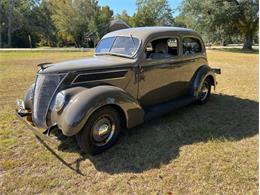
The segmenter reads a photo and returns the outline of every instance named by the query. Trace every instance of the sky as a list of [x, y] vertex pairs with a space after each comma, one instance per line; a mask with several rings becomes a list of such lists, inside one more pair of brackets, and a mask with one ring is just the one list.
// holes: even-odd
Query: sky
[[[136, 7], [135, 2], [135, 0], [99, 0], [99, 5], [103, 6], [107, 5], [114, 11], [114, 15], [115, 15], [122, 12], [124, 10], [125, 10], [129, 13], [128, 14], [132, 16], [135, 11]], [[172, 10], [176, 10], [181, 4], [182, 0], [168, 0], [169, 4], [172, 9]], [[174, 16], [178, 15], [178, 13], [180, 12], [176, 11], [174, 12]]]

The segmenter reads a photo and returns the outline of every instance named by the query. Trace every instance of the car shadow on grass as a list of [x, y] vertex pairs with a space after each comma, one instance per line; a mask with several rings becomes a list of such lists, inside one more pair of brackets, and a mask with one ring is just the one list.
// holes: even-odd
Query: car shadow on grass
[[[258, 134], [258, 102], [233, 96], [214, 94], [209, 102], [203, 106], [199, 106], [195, 104], [187, 106], [155, 120], [147, 123], [135, 128], [123, 131], [121, 136], [118, 142], [115, 146], [103, 153], [95, 156], [90, 156], [82, 153], [81, 157], [75, 160], [73, 167], [63, 159], [60, 159], [61, 162], [79, 174], [85, 175], [84, 168], [80, 166], [82, 161], [89, 159], [98, 171], [106, 172], [110, 174], [125, 173], [140, 173], [147, 170], [161, 167], [161, 165], [167, 164], [174, 159], [178, 158], [180, 149], [182, 146], [215, 140], [225, 141], [224, 140], [236, 141], [253, 136]], [[62, 140], [58, 148], [61, 152], [80, 152], [73, 137]], [[51, 148], [46, 148], [50, 150]]]

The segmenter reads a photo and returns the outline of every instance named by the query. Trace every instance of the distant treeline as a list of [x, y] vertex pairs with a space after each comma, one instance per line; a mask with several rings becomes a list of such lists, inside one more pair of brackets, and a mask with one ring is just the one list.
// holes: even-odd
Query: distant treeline
[[126, 10], [115, 16], [112, 9], [108, 6], [103, 7], [98, 4], [98, 0], [0, 0], [0, 47], [37, 47], [41, 46], [56, 47], [72, 46], [79, 47], [93, 47], [100, 38], [109, 31], [109, 27], [112, 20], [117, 19], [121, 19], [132, 27], [161, 25], [162, 26], [178, 26], [191, 28], [201, 33], [203, 37], [208, 44], [220, 44], [224, 45], [230, 43], [244, 43], [244, 49], [251, 49], [254, 42], [258, 43], [258, 38], [257, 33], [259, 29], [258, 24], [259, 17], [258, 8], [259, 4], [258, 0], [183, 0], [180, 10], [180, 14], [174, 18], [174, 10], [171, 9], [167, 0], [136, 0], [137, 9], [133, 16], [129, 16]]

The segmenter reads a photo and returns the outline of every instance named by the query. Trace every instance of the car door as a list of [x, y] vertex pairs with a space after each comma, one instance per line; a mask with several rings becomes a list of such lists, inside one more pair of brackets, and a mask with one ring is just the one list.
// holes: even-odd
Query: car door
[[201, 39], [196, 36], [194, 36], [188, 35], [190, 36], [186, 36], [182, 37], [182, 50], [183, 62], [185, 65], [185, 69], [186, 79], [189, 80], [190, 80], [190, 85], [192, 80], [192, 79], [199, 67], [203, 65], [207, 65], [208, 62], [207, 61], [206, 55], [205, 48]]
[[173, 99], [186, 94], [188, 86], [187, 76], [185, 72], [185, 65], [182, 61], [183, 59], [181, 55], [180, 40], [176, 35], [172, 37], [165, 37], [152, 40], [146, 44], [145, 49], [144, 60], [140, 63], [139, 80], [138, 99], [142, 106], [144, 107], [160, 103]]

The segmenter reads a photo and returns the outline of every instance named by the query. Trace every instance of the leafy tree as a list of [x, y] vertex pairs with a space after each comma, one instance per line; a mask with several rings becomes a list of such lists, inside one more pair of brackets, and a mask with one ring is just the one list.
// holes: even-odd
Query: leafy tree
[[95, 11], [95, 15], [90, 18], [90, 21], [88, 27], [89, 32], [85, 35], [85, 38], [88, 38], [88, 40], [93, 41], [94, 46], [96, 45], [97, 41], [98, 40], [104, 36], [109, 30], [109, 26], [112, 19], [113, 12], [108, 6], [100, 7], [98, 6], [96, 10]]
[[3, 38], [2, 33], [4, 32], [5, 28], [5, 18], [4, 20], [5, 14], [5, 9], [3, 9], [4, 6], [3, 1], [0, 1], [0, 48], [1, 48], [3, 44], [2, 41], [3, 43]]
[[146, 26], [163, 25], [163, 26], [167, 25], [172, 25], [174, 21], [172, 13], [174, 13], [173, 12], [170, 7], [167, 0], [138, 0], [136, 1], [137, 7], [137, 11], [134, 15], [134, 22], [135, 26]]
[[57, 32], [57, 30], [52, 20], [51, 15], [51, 6], [48, 0], [43, 0], [39, 6], [35, 7], [32, 13], [33, 18], [29, 21], [31, 21], [30, 27], [33, 28], [33, 33], [31, 33], [36, 35], [37, 44], [40, 46], [56, 46], [57, 42], [57, 36], [56, 38]]
[[44, 24], [41, 24], [43, 19], [43, 12], [40, 8], [44, 3], [44, 1], [36, 0], [2, 0], [0, 3], [1, 10], [0, 13], [0, 46], [15, 47], [25, 47], [36, 46], [39, 40], [39, 36], [45, 31], [51, 32], [51, 28], [44, 22]]
[[193, 20], [192, 22], [192, 18], [187, 17], [183, 15], [179, 15], [175, 17], [175, 26], [180, 27], [182, 27], [186, 28], [190, 26], [192, 26]]
[[98, 6], [98, 1], [94, 0], [55, 0], [51, 1], [52, 7], [52, 18], [55, 25], [58, 31], [58, 37], [62, 40], [67, 44], [75, 44], [76, 47], [81, 47], [89, 43], [90, 39], [94, 39], [98, 38], [106, 33], [110, 23], [112, 16], [113, 12], [107, 7], [102, 7]]
[[128, 24], [129, 26], [133, 27], [137, 26], [135, 25], [135, 21], [134, 17], [128, 15], [127, 11], [125, 10], [123, 10], [121, 14], [117, 14], [116, 17], [117, 18], [121, 19], [122, 20]]
[[14, 42], [16, 47], [35, 47], [39, 45], [42, 46], [42, 45], [47, 46], [55, 46], [56, 37], [55, 34], [55, 28], [53, 24], [50, 16], [50, 12], [48, 9], [48, 1], [44, 0], [40, 2], [39, 0], [27, 0], [27, 3], [23, 12], [23, 23], [21, 28], [15, 31], [13, 35]]
[[12, 45], [12, 34], [17, 30], [21, 28], [23, 24], [23, 18], [22, 11], [23, 13], [24, 4], [28, 2], [25, 1], [11, 0], [2, 0], [0, 1], [1, 11], [1, 36], [2, 34], [2, 33], [7, 35], [6, 40], [7, 38], [7, 47], [11, 47]]
[[252, 47], [253, 39], [257, 32], [259, 27], [258, 25], [259, 23], [259, 1], [257, 0], [234, 0], [232, 1], [230, 0], [230, 5], [232, 2], [234, 13], [238, 13], [235, 15], [238, 16], [236, 22], [237, 20], [237, 25], [240, 31], [242, 37], [243, 35], [244, 37], [244, 44], [243, 49], [250, 49], [251, 51]]
[[[0, 0], [0, 47], [15, 47], [56, 46], [65, 46], [74, 45], [78, 47], [86, 46], [91, 47], [105, 34], [109, 31], [109, 26], [113, 16], [113, 11], [107, 6], [101, 8], [98, 4], [98, 0]], [[258, 42], [257, 36], [259, 15], [258, 10], [259, 2], [256, 0], [183, 0], [183, 2], [180, 15], [174, 19], [172, 14], [173, 12], [170, 7], [167, 0], [136, 0], [137, 9], [133, 16], [129, 16], [125, 10], [115, 18], [120, 18], [133, 27], [141, 26], [170, 25], [192, 28], [201, 33], [207, 42], [220, 42], [224, 44], [227, 42], [237, 42], [242, 39], [244, 40], [244, 49], [252, 49], [252, 41]]]
[[88, 22], [87, 24], [86, 16], [87, 14], [91, 15], [90, 11], [83, 13], [84, 15], [80, 17], [81, 13], [82, 13], [85, 6], [81, 7], [80, 3], [77, 0], [76, 4], [73, 0], [54, 0], [50, 2], [51, 6], [52, 16], [51, 16], [55, 26], [57, 29], [57, 36], [59, 40], [62, 40], [62, 44], [74, 44], [79, 47], [81, 42], [82, 42], [83, 36], [84, 33], [87, 28]]
[[220, 41], [224, 43], [226, 40], [230, 40], [237, 36], [244, 37], [244, 49], [252, 49], [252, 45], [253, 39], [258, 29], [258, 7], [259, 3], [255, 0], [184, 0], [182, 6], [182, 11], [181, 15], [191, 19], [191, 22], [186, 25], [200, 32], [212, 42], [216, 41]]

